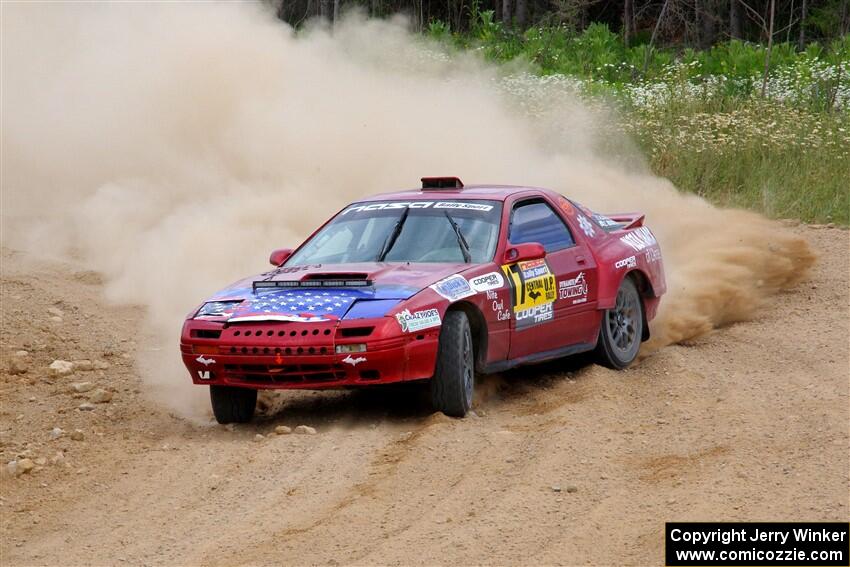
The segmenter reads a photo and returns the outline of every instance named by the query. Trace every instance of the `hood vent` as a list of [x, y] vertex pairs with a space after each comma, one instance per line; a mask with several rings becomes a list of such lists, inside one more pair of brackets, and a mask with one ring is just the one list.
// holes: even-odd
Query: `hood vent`
[[367, 280], [368, 274], [364, 273], [313, 273], [306, 276], [304, 280]]
[[[373, 284], [372, 280], [365, 279], [350, 279], [346, 278], [347, 274], [333, 274], [333, 279], [327, 279], [323, 277], [313, 278], [300, 281], [257, 281], [253, 282], [253, 291], [276, 289], [321, 288], [354, 288], [369, 287]], [[319, 274], [325, 276], [329, 274]]]

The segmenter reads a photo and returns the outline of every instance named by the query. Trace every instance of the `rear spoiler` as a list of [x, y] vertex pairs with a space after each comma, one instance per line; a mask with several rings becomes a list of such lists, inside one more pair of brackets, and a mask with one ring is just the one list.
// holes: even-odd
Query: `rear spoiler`
[[622, 225], [623, 226], [618, 227], [619, 230], [624, 230], [636, 228], [642, 226], [646, 215], [642, 213], [619, 213], [617, 214], [604, 215], [610, 219]]

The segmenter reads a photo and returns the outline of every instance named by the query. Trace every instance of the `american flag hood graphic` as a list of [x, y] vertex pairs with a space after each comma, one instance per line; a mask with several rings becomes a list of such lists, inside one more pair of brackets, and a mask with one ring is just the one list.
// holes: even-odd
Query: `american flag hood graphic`
[[415, 270], [405, 265], [396, 266], [380, 265], [367, 272], [368, 277], [357, 280], [348, 280], [342, 276], [332, 279], [305, 279], [303, 273], [281, 274], [275, 271], [240, 281], [209, 298], [195, 314], [194, 319], [225, 320], [229, 322], [270, 321], [317, 322], [353, 318], [380, 317], [399, 302], [409, 298], [449, 273], [456, 273], [457, 267], [444, 265]]

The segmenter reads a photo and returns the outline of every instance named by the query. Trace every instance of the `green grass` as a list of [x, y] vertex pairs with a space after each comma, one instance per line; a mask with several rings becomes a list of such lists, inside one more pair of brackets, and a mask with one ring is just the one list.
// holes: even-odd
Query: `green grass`
[[600, 95], [618, 106], [620, 122], [614, 127], [629, 134], [643, 150], [654, 172], [673, 181], [681, 190], [696, 193], [719, 205], [752, 209], [774, 218], [796, 218], [806, 222], [850, 225], [850, 35], [824, 46], [813, 44], [800, 53], [790, 44], [775, 44], [765, 97], [761, 94], [765, 47], [733, 40], [704, 51], [649, 48], [644, 37], [626, 48], [620, 37], [596, 23], [580, 34], [565, 28], [533, 28], [520, 35], [506, 30], [486, 12], [475, 15], [469, 34], [453, 34], [443, 24], [433, 23], [428, 34], [455, 49], [474, 49], [495, 62], [524, 61], [538, 76], [564, 75], [578, 80], [584, 97], [597, 100]]
[[756, 100], [740, 100], [721, 109], [713, 104], [673, 105], [669, 108], [633, 109], [624, 115], [626, 129], [645, 151], [654, 172], [673, 181], [680, 189], [698, 194], [719, 205], [752, 209], [774, 218], [796, 218], [806, 222], [850, 225], [850, 114], [843, 112], [826, 113], [788, 107], [784, 103]]

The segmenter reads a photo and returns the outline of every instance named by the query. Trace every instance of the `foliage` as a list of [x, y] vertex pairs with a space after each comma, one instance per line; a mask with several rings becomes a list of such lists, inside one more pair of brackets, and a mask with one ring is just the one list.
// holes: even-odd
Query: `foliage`
[[646, 43], [626, 47], [620, 37], [601, 24], [592, 24], [579, 34], [564, 26], [536, 27], [519, 34], [492, 20], [492, 12], [476, 13], [469, 33], [435, 37], [458, 48], [474, 49], [493, 61], [504, 62], [517, 59], [526, 61], [534, 74], [505, 77], [503, 87], [521, 99], [523, 107], [533, 110], [533, 100], [540, 89], [564, 89], [587, 100], [590, 105], [598, 104], [599, 95], [619, 108], [619, 119], [612, 128], [638, 142], [654, 172], [669, 178], [683, 190], [697, 193], [719, 204], [755, 209], [775, 217], [794, 217], [811, 222], [850, 223], [850, 35], [837, 39], [828, 45], [811, 44], [801, 52], [789, 43], [774, 44], [764, 98], [761, 93], [766, 51], [762, 45], [738, 41], [724, 42], [704, 51], [650, 48]]

